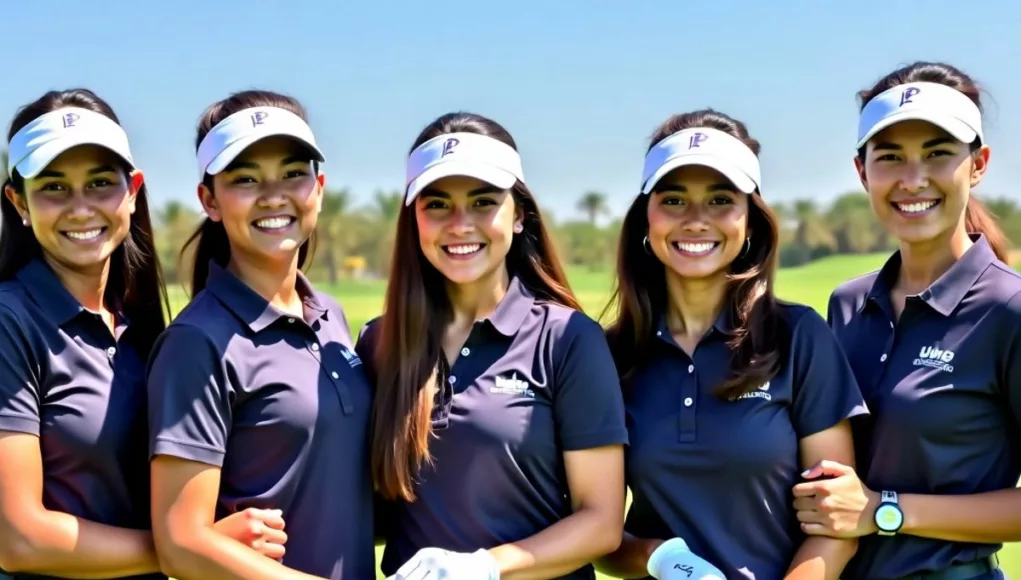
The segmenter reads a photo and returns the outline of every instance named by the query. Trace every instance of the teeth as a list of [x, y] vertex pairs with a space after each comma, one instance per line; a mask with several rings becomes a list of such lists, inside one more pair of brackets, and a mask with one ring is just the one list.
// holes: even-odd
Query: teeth
[[902, 211], [909, 213], [916, 213], [925, 211], [936, 205], [937, 201], [935, 199], [930, 201], [919, 202], [908, 204], [897, 204], [898, 208]]
[[87, 231], [71, 232], [66, 232], [67, 236], [73, 239], [86, 241], [94, 239], [100, 235], [102, 231], [101, 227], [96, 229]]
[[291, 219], [286, 217], [276, 217], [274, 218], [268, 218], [259, 220], [255, 222], [256, 226], [267, 229], [276, 229], [285, 227], [291, 223]]
[[696, 243], [683, 243], [675, 242], [675, 246], [685, 252], [694, 253], [704, 253], [709, 251], [714, 248], [715, 244], [710, 242]]
[[453, 245], [447, 246], [447, 250], [452, 254], [463, 255], [470, 254], [476, 252], [481, 249], [481, 244], [470, 244], [466, 245]]

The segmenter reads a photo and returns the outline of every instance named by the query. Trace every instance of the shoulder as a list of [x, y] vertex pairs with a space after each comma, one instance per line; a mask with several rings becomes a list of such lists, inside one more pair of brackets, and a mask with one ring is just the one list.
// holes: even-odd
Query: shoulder
[[837, 286], [830, 295], [830, 305], [846, 305], [856, 308], [861, 305], [875, 284], [880, 274], [881, 270], [877, 269], [867, 273], [847, 280]]
[[812, 345], [817, 344], [817, 340], [821, 337], [827, 339], [832, 338], [832, 332], [823, 315], [810, 306], [801, 303], [777, 300], [781, 316], [788, 328], [794, 344], [798, 343]]
[[985, 270], [979, 278], [974, 289], [978, 295], [985, 296], [992, 302], [999, 303], [1008, 303], [1017, 301], [1017, 296], [1021, 291], [1021, 273], [1020, 273], [1001, 261], [996, 260]]
[[160, 335], [154, 345], [153, 356], [169, 349], [176, 354], [192, 353], [212, 350], [221, 356], [225, 354], [230, 343], [238, 334], [238, 324], [230, 315], [229, 311], [222, 306], [214, 296], [203, 291], [185, 306]]
[[563, 352], [567, 348], [576, 343], [593, 344], [607, 344], [606, 330], [595, 320], [585, 313], [560, 304], [537, 301], [535, 306], [542, 311], [543, 334], [552, 345], [555, 351]]

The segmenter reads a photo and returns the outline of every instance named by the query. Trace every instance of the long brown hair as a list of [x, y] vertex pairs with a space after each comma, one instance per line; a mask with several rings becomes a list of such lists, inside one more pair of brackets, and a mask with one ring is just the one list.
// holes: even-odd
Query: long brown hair
[[[147, 186], [143, 183], [136, 196], [135, 211], [131, 217], [127, 236], [112, 254], [109, 274], [104, 299], [108, 304], [118, 304], [130, 322], [130, 340], [139, 356], [147, 358], [156, 338], [163, 331], [170, 316], [169, 302], [160, 263], [155, 249], [152, 225], [148, 204]], [[31, 228], [24, 225], [16, 208], [5, 195], [0, 197], [0, 212], [2, 219], [0, 230], [0, 280], [9, 280], [32, 259], [42, 257], [43, 251]], [[19, 109], [9, 129], [8, 143], [17, 132], [42, 115], [66, 107], [77, 107], [99, 113], [120, 124], [119, 120], [109, 104], [88, 89], [77, 88], [61, 91], [50, 91]], [[10, 186], [22, 197], [26, 195], [24, 178], [14, 169], [3, 186]], [[121, 168], [126, 178], [130, 170], [126, 165]]]
[[[180, 260], [182, 267], [178, 270], [184, 272], [188, 269], [186, 262], [190, 262], [190, 291], [193, 296], [205, 288], [210, 261], [226, 267], [231, 257], [230, 245], [223, 223], [206, 217], [185, 243], [181, 251]], [[256, 107], [272, 107], [284, 109], [293, 113], [308, 122], [307, 112], [302, 104], [293, 97], [265, 90], [247, 90], [235, 93], [209, 106], [201, 116], [195, 141], [196, 151], [209, 131], [229, 116], [245, 109]], [[309, 239], [299, 247], [298, 267], [303, 268], [307, 262], [311, 262], [316, 243], [316, 234], [314, 230]], [[201, 182], [215, 194], [213, 177], [207, 173]], [[313, 162], [314, 169], [318, 171], [318, 162]]]
[[[957, 90], [965, 95], [982, 110], [980, 89], [974, 79], [956, 67], [945, 63], [918, 61], [888, 73], [870, 88], [859, 91], [857, 95], [861, 109], [882, 92], [904, 84], [916, 82], [929, 82], [942, 84]], [[984, 204], [972, 192], [969, 196], [965, 212], [965, 225], [967, 232], [983, 234], [997, 257], [1005, 263], [1009, 260], [1009, 242], [1006, 236]], [[970, 145], [973, 152], [981, 147], [980, 139], [976, 138]], [[864, 147], [858, 151], [859, 158], [864, 162], [865, 152]]]
[[[729, 398], [751, 391], [771, 378], [777, 371], [786, 343], [784, 337], [788, 330], [774, 294], [774, 283], [778, 262], [778, 225], [774, 214], [757, 193], [749, 196], [748, 228], [751, 234], [748, 252], [738, 256], [729, 268], [725, 312], [734, 322], [732, 335], [728, 343], [732, 352], [731, 376], [716, 388], [717, 396]], [[656, 326], [667, 310], [666, 267], [657, 257], [646, 250], [644, 239], [649, 228], [647, 210], [653, 192], [648, 195], [637, 195], [625, 216], [619, 238], [614, 291], [604, 313], [613, 312], [613, 319], [606, 333], [622, 383], [626, 389], [635, 370], [646, 362], [654, 339]], [[649, 149], [670, 135], [685, 129], [703, 127], [723, 131], [744, 142], [758, 156], [761, 145], [751, 137], [743, 123], [715, 110], [706, 109], [672, 116], [659, 126], [652, 137]]]
[[[372, 425], [373, 449], [371, 467], [377, 490], [388, 499], [414, 500], [413, 483], [419, 469], [431, 461], [429, 446], [434, 387], [446, 377], [438, 377], [443, 357], [442, 336], [453, 315], [442, 274], [429, 263], [420, 248], [414, 203], [403, 206], [399, 214], [384, 309], [373, 359], [378, 373]], [[558, 303], [577, 310], [582, 310], [572, 292], [534, 198], [525, 184], [518, 181], [511, 190], [518, 214], [523, 220], [523, 231], [515, 236], [505, 260], [509, 274], [517, 277], [540, 300]], [[476, 133], [497, 139], [516, 149], [516, 144], [508, 132], [496, 122], [476, 114], [460, 112], [443, 115], [428, 125], [415, 140], [412, 151], [426, 141], [442, 134], [458, 132]]]

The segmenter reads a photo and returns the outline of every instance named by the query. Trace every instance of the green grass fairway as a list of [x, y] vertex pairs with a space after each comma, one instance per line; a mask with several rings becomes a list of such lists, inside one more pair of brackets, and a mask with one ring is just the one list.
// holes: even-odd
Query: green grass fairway
[[[886, 254], [845, 257], [827, 258], [803, 267], [785, 269], [780, 272], [777, 283], [777, 292], [781, 298], [810, 305], [824, 315], [829, 293], [842, 281], [880, 267]], [[320, 289], [331, 293], [339, 300], [345, 310], [354, 336], [362, 325], [381, 311], [385, 281], [343, 282], [335, 286], [319, 285]], [[599, 316], [611, 290], [611, 279], [609, 273], [604, 271], [597, 272], [576, 269], [570, 272], [570, 279], [574, 290], [590, 315]], [[1005, 571], [1011, 577], [1021, 579], [1021, 544], [1007, 544], [1000, 554], [1000, 559]], [[171, 289], [171, 298], [175, 312], [184, 304], [186, 297], [182, 289], [177, 287]]]

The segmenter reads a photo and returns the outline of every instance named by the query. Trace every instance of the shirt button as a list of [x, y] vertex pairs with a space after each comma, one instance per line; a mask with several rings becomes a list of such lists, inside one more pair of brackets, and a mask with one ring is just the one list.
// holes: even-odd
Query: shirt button
[[109, 357], [113, 357], [116, 353], [116, 348], [111, 346], [107, 349], [107, 353]]
[[293, 318], [288, 318], [287, 321], [289, 323], [294, 323], [295, 321], [295, 319]]
[[470, 353], [470, 349], [466, 347], [463, 347], [460, 352], [462, 356], [468, 356]]
[[894, 322], [890, 321], [889, 323], [891, 328], [894, 328], [895, 326]]
[[690, 397], [688, 397], [684, 399], [684, 403], [685, 407], [690, 407], [693, 403], [693, 399]]
[[450, 376], [448, 379], [448, 383], [452, 385], [456, 382], [456, 377], [454, 376]]
[[331, 376], [333, 379], [337, 379], [339, 378], [339, 374], [337, 372], [333, 372], [332, 371]]
[[658, 336], [662, 336], [662, 331], [657, 331], [656, 334]]
[[316, 343], [312, 343], [311, 348], [313, 351], [318, 352], [319, 350], [319, 345]]
[[688, 369], [689, 374], [694, 372], [694, 366], [689, 364]]
[[880, 358], [881, 363], [882, 362], [884, 362], [888, 359], [887, 354], [884, 353]]

